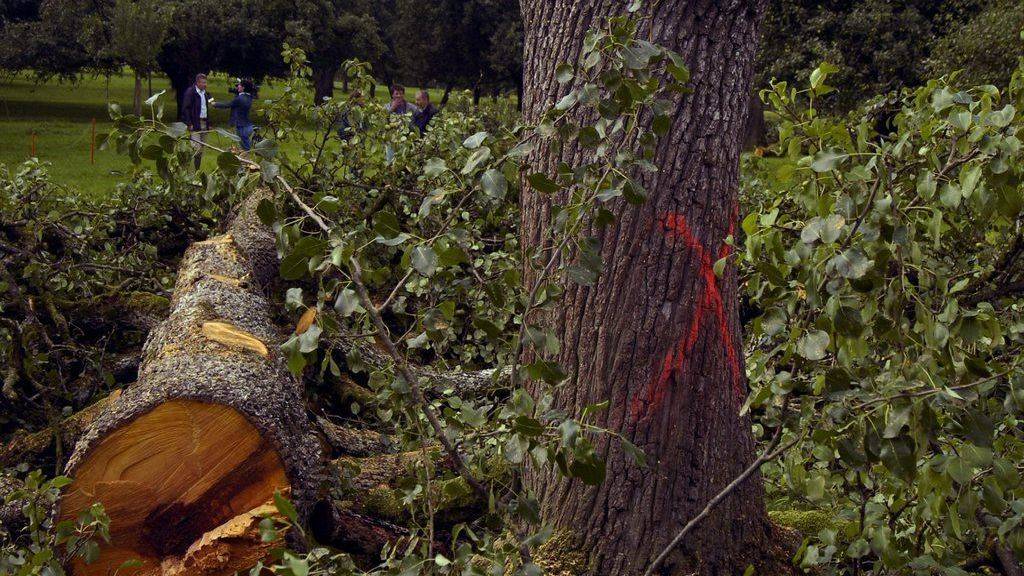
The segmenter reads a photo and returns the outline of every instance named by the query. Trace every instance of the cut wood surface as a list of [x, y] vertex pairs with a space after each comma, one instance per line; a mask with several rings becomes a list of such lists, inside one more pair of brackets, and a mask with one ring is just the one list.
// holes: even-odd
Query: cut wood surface
[[72, 518], [95, 500], [103, 503], [111, 520], [111, 543], [102, 547], [98, 563], [73, 566], [75, 575], [109, 574], [130, 558], [142, 560], [144, 566], [132, 570], [147, 573], [180, 560], [208, 532], [272, 499], [274, 492], [288, 488], [303, 518], [312, 507], [323, 470], [323, 458], [304, 407], [301, 384], [286, 371], [278, 348], [282, 338], [272, 321], [272, 307], [263, 293], [278, 271], [273, 235], [256, 219], [255, 208], [267, 192], [256, 192], [246, 200], [225, 234], [192, 245], [182, 258], [169, 316], [147, 337], [137, 383], [106, 407], [77, 445], [65, 471], [76, 480], [62, 502], [62, 518]]

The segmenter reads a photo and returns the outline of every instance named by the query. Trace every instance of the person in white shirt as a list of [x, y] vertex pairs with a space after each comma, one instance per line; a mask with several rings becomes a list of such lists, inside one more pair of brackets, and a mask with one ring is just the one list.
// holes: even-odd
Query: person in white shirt
[[196, 151], [195, 158], [195, 165], [197, 169], [200, 167], [206, 135], [211, 128], [209, 120], [209, 110], [212, 99], [206, 92], [207, 84], [207, 78], [205, 74], [197, 74], [194, 85], [187, 89], [183, 97], [180, 118], [187, 125], [190, 131], [190, 138]]

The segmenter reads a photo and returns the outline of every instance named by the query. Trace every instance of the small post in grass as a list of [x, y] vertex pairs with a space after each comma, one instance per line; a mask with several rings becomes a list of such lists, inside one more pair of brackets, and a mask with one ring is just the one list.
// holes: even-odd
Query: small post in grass
[[30, 157], [36, 157], [36, 132], [33, 130], [30, 137]]
[[91, 128], [90, 151], [90, 163], [94, 165], [95, 163], [95, 156], [96, 134], [96, 120], [94, 116], [91, 121]]

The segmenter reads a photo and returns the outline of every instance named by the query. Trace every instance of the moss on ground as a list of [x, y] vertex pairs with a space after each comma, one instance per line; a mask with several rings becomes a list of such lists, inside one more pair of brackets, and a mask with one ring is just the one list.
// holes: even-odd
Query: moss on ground
[[137, 313], [164, 316], [169, 312], [170, 300], [163, 296], [146, 292], [132, 292], [126, 297], [125, 304], [127, 308]]
[[568, 531], [560, 530], [553, 533], [551, 537], [537, 548], [534, 555], [534, 563], [543, 569], [544, 574], [550, 576], [577, 576], [587, 572], [587, 556], [576, 545], [572, 534]]
[[815, 536], [821, 531], [826, 529], [839, 530], [844, 527], [844, 522], [836, 518], [832, 513], [822, 510], [775, 510], [769, 512], [769, 517], [775, 524], [798, 531], [804, 536]]

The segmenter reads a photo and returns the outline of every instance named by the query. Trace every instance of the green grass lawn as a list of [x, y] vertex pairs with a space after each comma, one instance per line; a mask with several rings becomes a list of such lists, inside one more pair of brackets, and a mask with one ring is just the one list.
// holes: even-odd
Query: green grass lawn
[[[95, 118], [97, 135], [108, 132], [111, 126], [107, 108], [107, 102], [116, 102], [125, 110], [131, 110], [133, 97], [133, 78], [126, 74], [104, 77], [86, 77], [74, 83], [53, 81], [38, 83], [29, 75], [21, 74], [0, 83], [0, 163], [13, 167], [31, 157], [32, 134], [35, 134], [35, 156], [51, 164], [51, 172], [56, 182], [89, 194], [100, 194], [116, 185], [122, 173], [130, 167], [129, 159], [109, 150], [96, 150], [94, 165], [90, 160], [91, 122]], [[173, 120], [176, 116], [175, 100], [168, 79], [161, 77], [153, 77], [153, 92], [167, 89], [167, 93], [161, 99], [165, 106], [164, 120]], [[209, 80], [209, 92], [222, 103], [231, 97], [227, 90], [232, 80], [226, 75], [216, 73]], [[269, 82], [262, 87], [258, 99], [273, 98], [280, 93], [282, 82]], [[228, 111], [219, 109], [212, 112], [214, 126], [227, 127]], [[210, 144], [228, 147], [232, 142], [217, 134], [210, 134]], [[376, 93], [377, 101], [386, 102], [389, 97], [386, 89], [379, 87]], [[213, 154], [206, 154], [203, 164], [213, 166]], [[412, 99], [415, 90], [409, 87], [406, 98]], [[437, 99], [441, 95], [432, 90], [432, 98]], [[259, 116], [257, 102], [255, 115]]]

